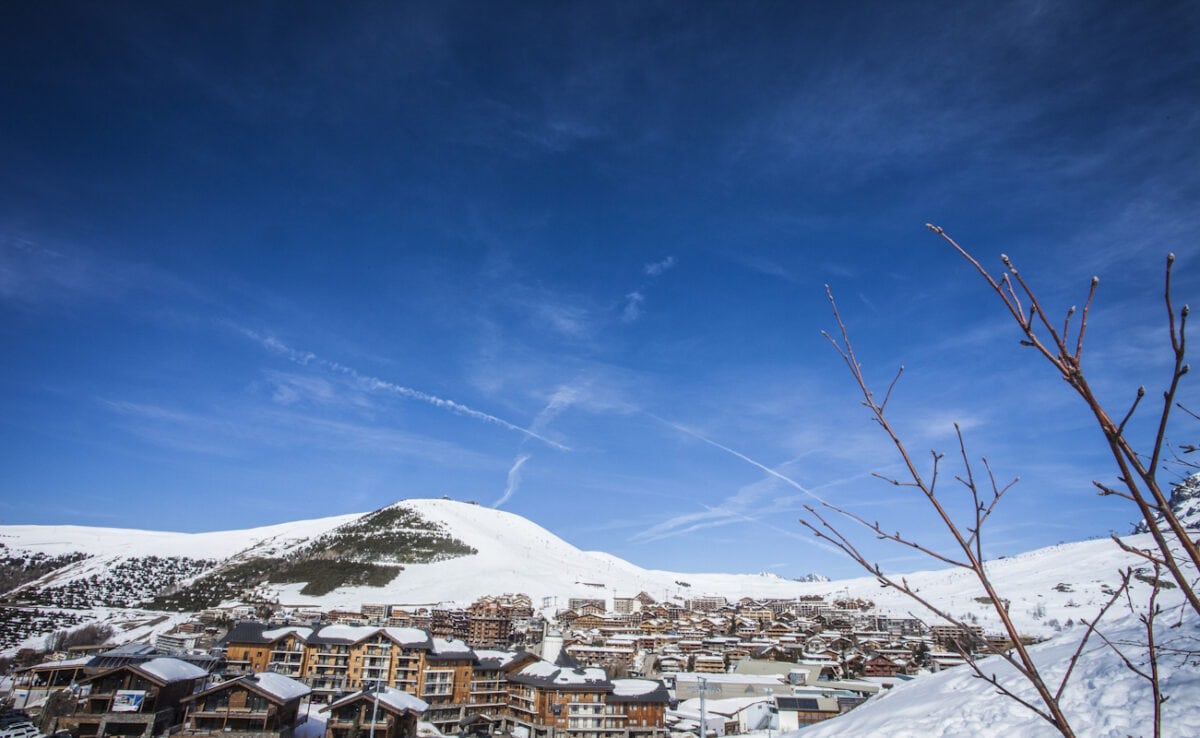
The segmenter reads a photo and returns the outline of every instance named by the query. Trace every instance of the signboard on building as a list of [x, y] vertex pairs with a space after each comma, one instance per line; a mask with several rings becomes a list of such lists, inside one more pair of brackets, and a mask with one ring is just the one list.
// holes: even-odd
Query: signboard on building
[[111, 712], [137, 712], [141, 709], [146, 693], [144, 690], [117, 690], [113, 698]]

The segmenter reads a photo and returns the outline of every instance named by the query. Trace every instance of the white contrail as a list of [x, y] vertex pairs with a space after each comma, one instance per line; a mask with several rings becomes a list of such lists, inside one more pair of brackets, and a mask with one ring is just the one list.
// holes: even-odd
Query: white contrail
[[516, 490], [520, 483], [520, 472], [521, 468], [532, 456], [528, 454], [522, 454], [516, 458], [513, 465], [510, 469], [507, 476], [507, 483], [503, 495], [493, 504], [492, 508], [498, 508], [508, 500]]
[[455, 413], [500, 426], [538, 440], [559, 450], [570, 451], [568, 447], [545, 437], [536, 432], [482, 411], [476, 410], [460, 403], [374, 377], [361, 374], [353, 368], [322, 358], [311, 352], [296, 350], [274, 337], [262, 336], [250, 329], [238, 328], [242, 334], [254, 340], [267, 349], [303, 366], [316, 365], [345, 375], [353, 379], [363, 390], [389, 392], [406, 398], [418, 400]]
[[781, 473], [735, 450], [710, 439], [689, 428], [647, 412], [648, 416], [666, 425], [734, 456], [756, 467], [770, 475], [789, 485], [822, 504], [827, 504], [821, 497], [812, 492], [802, 485]]
[[[547, 404], [531, 423], [532, 433], [538, 433], [543, 432], [550, 422], [576, 402], [579, 397], [581, 390], [577, 387], [562, 384], [554, 393]], [[501, 497], [491, 507], [498, 508], [509, 500], [521, 482], [520, 469], [532, 455], [520, 453], [524, 448], [529, 438], [524, 438], [519, 445], [517, 457], [509, 471], [505, 490]]]

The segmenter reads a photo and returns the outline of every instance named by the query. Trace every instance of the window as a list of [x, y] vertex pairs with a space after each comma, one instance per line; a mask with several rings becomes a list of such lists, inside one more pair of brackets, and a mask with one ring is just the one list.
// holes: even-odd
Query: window
[[424, 673], [424, 686], [422, 694], [425, 696], [449, 696], [453, 694], [454, 680], [454, 674], [453, 670], [426, 670]]

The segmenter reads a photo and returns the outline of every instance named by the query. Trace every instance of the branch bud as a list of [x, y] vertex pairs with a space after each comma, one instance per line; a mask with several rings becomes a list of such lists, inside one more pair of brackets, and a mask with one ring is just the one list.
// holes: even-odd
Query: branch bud
[[1098, 285], [1099, 281], [1099, 277], [1097, 276], [1093, 276], [1092, 281], [1091, 281], [1093, 286], [1094, 286]]
[[1190, 365], [1186, 364], [1185, 364], [1181, 367], [1180, 374], [1181, 376], [1186, 374], [1188, 373], [1190, 369]]
[[1137, 393], [1137, 397], [1140, 398], [1144, 397], [1146, 391], [1144, 385], [1138, 387]]
[[1172, 265], [1175, 259], [1175, 255], [1173, 252], [1169, 252], [1167, 256], [1167, 262], [1168, 266]]
[[1190, 308], [1186, 303], [1182, 308], [1181, 312], [1181, 316], [1186, 318], [1190, 312]]

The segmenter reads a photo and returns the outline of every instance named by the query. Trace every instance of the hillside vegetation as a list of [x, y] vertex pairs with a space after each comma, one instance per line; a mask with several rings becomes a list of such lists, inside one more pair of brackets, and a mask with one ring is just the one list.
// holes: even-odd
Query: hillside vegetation
[[231, 599], [255, 599], [253, 591], [267, 584], [304, 584], [301, 595], [321, 596], [341, 587], [382, 587], [394, 580], [403, 570], [402, 564], [425, 564], [476, 554], [476, 550], [449, 534], [442, 525], [424, 518], [414, 510], [399, 506], [389, 506], [364, 515], [325, 534], [285, 557], [251, 557], [238, 560], [198, 578], [185, 586], [175, 587], [161, 593], [149, 606], [158, 609], [176, 611], [193, 611], [210, 607]]

